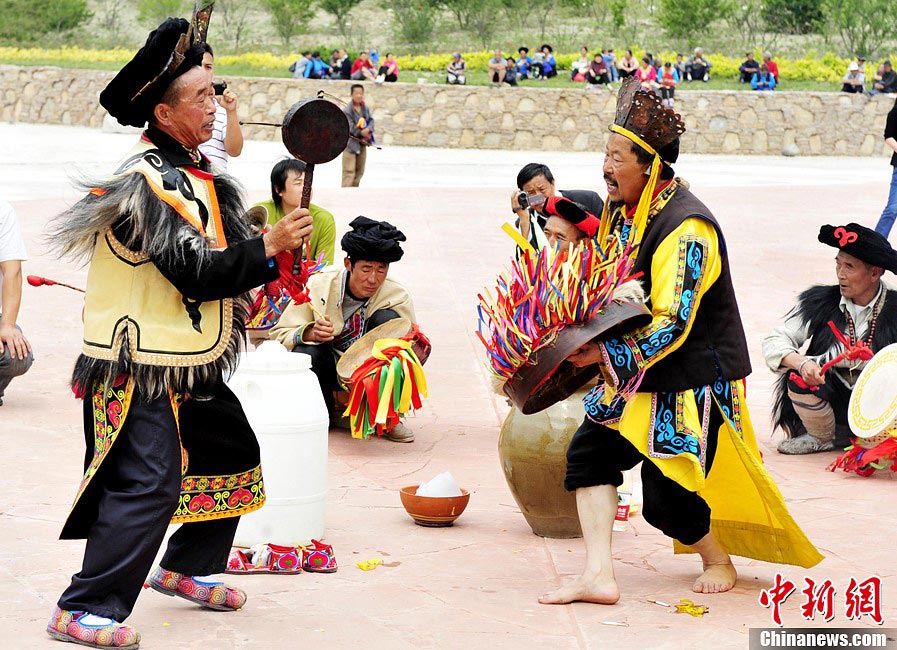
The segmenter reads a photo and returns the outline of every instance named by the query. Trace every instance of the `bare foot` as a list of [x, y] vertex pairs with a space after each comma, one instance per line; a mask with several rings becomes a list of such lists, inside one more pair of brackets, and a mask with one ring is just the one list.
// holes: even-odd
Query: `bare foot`
[[704, 565], [704, 573], [698, 577], [693, 587], [693, 591], [697, 593], [722, 593], [732, 589], [736, 581], [737, 574], [734, 565], [729, 561], [724, 563]]
[[620, 598], [619, 589], [614, 579], [600, 576], [593, 578], [588, 578], [581, 576], [552, 592], [545, 594], [538, 599], [541, 604], [565, 604], [577, 601], [605, 604], [615, 604]]

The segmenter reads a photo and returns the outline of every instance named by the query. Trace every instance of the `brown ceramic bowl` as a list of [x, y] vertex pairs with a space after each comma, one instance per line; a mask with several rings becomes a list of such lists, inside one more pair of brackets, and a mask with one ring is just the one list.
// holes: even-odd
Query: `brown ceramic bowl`
[[403, 487], [400, 492], [401, 501], [406, 511], [418, 525], [429, 527], [441, 527], [452, 526], [454, 521], [463, 513], [469, 501], [470, 496], [467, 490], [461, 489], [463, 495], [455, 497], [437, 497], [417, 496], [416, 491], [419, 484]]

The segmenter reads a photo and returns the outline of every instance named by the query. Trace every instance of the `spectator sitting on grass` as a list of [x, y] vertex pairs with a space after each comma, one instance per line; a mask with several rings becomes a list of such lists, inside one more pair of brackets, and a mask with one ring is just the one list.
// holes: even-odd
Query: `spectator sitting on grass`
[[649, 91], [654, 92], [658, 86], [657, 81], [657, 72], [650, 57], [646, 55], [642, 59], [640, 68], [635, 72], [635, 76], [641, 83], [642, 89]]
[[459, 52], [455, 52], [452, 59], [447, 68], [447, 83], [451, 85], [466, 85], [466, 63]]
[[581, 46], [581, 54], [579, 58], [573, 62], [571, 69], [570, 80], [576, 82], [581, 82], [585, 81], [586, 74], [589, 68], [591, 62], [588, 54], [590, 50], [585, 46]]
[[668, 61], [663, 66], [660, 78], [660, 85], [659, 89], [662, 100], [662, 104], [669, 109], [673, 109], [674, 105], [675, 89], [680, 80], [678, 70]]
[[528, 55], [529, 49], [522, 45], [518, 50], [518, 57], [516, 61], [518, 79], [526, 79], [530, 78], [531, 73], [533, 66], [533, 59]]
[[686, 79], [686, 66], [683, 55], [681, 53], [677, 53], [675, 61], [672, 66], [677, 70], [679, 76], [679, 80], [682, 81]]
[[507, 68], [507, 63], [500, 50], [495, 49], [493, 58], [489, 60], [488, 65], [490, 84], [497, 87], [501, 85], [505, 79], [505, 75]]
[[866, 56], [858, 54], [857, 57], [857, 61], [859, 72], [865, 76], [865, 68]]
[[610, 85], [610, 79], [605, 61], [602, 54], [596, 53], [593, 59], [590, 63], [586, 75], [586, 79], [588, 83], [593, 85], [604, 84]]
[[331, 53], [331, 58], [330, 56], [329, 65], [335, 70], [338, 66], [340, 58], [338, 49], [333, 49]]
[[532, 55], [531, 77], [534, 79], [542, 79], [543, 71], [542, 65], [545, 58], [542, 51], [537, 51]]
[[897, 73], [892, 68], [891, 61], [886, 59], [882, 64], [880, 81], [877, 81], [870, 92], [872, 95], [897, 92]]
[[606, 68], [609, 82], [616, 82], [619, 78], [616, 66], [616, 57], [613, 48], [602, 48], [602, 58]]
[[320, 52], [316, 51], [312, 53], [312, 57], [305, 69], [304, 77], [308, 79], [329, 79], [332, 72], [331, 66], [322, 60]]
[[864, 89], [865, 75], [859, 71], [859, 67], [858, 63], [854, 61], [849, 64], [847, 73], [842, 79], [842, 92], [853, 93], [863, 93]]
[[705, 82], [709, 81], [709, 74], [712, 64], [704, 58], [704, 53], [702, 47], [695, 48], [694, 55], [687, 60], [686, 67], [686, 81], [701, 81]]
[[340, 49], [338, 52], [337, 59], [333, 67], [333, 73], [332, 78], [336, 79], [347, 80], [351, 79], [351, 72], [352, 64], [345, 49]]
[[741, 65], [739, 69], [740, 71], [740, 76], [739, 83], [750, 83], [754, 75], [759, 72], [760, 67], [757, 61], [756, 61], [752, 52], [748, 52], [746, 55], [746, 59]]
[[778, 66], [776, 62], [772, 60], [772, 56], [770, 52], [766, 51], [763, 55], [763, 62], [767, 67], [769, 71], [773, 76], [777, 85], [779, 85], [779, 70]]
[[517, 86], [518, 72], [515, 60], [514, 60], [513, 56], [509, 55], [506, 60], [506, 69], [504, 82], [512, 86]]
[[304, 78], [307, 65], [310, 63], [312, 57], [310, 51], [303, 51], [298, 59], [289, 67], [294, 79]]
[[369, 59], [369, 54], [365, 51], [361, 51], [358, 57], [354, 62], [350, 71], [350, 76], [351, 80], [359, 81], [364, 80], [374, 80], [376, 76], [375, 74], [373, 65]]
[[775, 89], [776, 85], [776, 81], [774, 76], [769, 69], [767, 64], [765, 63], [760, 66], [760, 71], [754, 74], [751, 80], [751, 86], [754, 90], [763, 91], [770, 91]]
[[542, 70], [542, 74], [541, 78], [544, 80], [557, 76], [557, 66], [555, 57], [553, 53], [553, 48], [547, 44], [543, 44], [541, 48], [540, 48], [543, 55]]
[[625, 78], [633, 75], [639, 66], [638, 62], [634, 57], [631, 49], [627, 49], [625, 55], [621, 58], [619, 66], [619, 78]]
[[378, 75], [375, 81], [376, 83], [391, 82], [396, 82], [398, 79], [399, 70], [398, 65], [394, 57], [391, 53], [386, 53], [383, 63], [379, 68]]
[[379, 68], [380, 60], [379, 54], [376, 46], [372, 46], [369, 50], [369, 58], [374, 69]]

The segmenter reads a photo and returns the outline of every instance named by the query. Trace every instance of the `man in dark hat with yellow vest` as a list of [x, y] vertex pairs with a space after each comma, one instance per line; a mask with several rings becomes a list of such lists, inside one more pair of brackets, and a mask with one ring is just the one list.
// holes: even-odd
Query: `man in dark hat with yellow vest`
[[849, 445], [848, 405], [853, 388], [867, 361], [846, 359], [837, 362], [822, 375], [822, 366], [845, 352], [845, 346], [839, 341], [829, 325], [833, 324], [851, 345], [864, 340], [874, 353], [897, 341], [897, 292], [887, 287], [881, 279], [885, 269], [897, 274], [897, 255], [884, 236], [873, 230], [855, 223], [840, 226], [823, 225], [818, 236], [819, 241], [838, 250], [835, 260], [836, 285], [816, 285], [802, 292], [785, 322], [763, 341], [763, 351], [768, 367], [780, 374], [777, 384], [773, 418], [776, 425], [784, 430], [786, 437], [778, 446], [779, 453], [796, 455], [828, 451]]
[[[542, 604], [561, 604], [579, 600], [612, 605], [620, 599], [611, 554], [612, 529], [623, 472], [641, 463], [645, 519], [673, 539], [676, 552], [699, 552], [704, 569], [691, 588], [698, 593], [719, 593], [733, 588], [737, 576], [729, 554], [808, 567], [823, 559], [789, 515], [779, 491], [763, 467], [746, 406], [744, 379], [750, 371], [747, 347], [730, 276], [725, 243], [718, 224], [710, 212], [672, 172], [684, 126], [679, 115], [663, 107], [657, 95], [641, 90], [637, 80], [627, 79], [619, 92], [616, 117], [606, 147], [603, 171], [608, 193], [598, 233], [601, 242], [612, 236], [635, 247], [634, 273], [639, 273], [654, 318], [648, 325], [608, 340], [590, 342], [568, 358], [576, 366], [600, 363], [605, 381], [585, 398], [586, 419], [572, 438], [567, 454], [566, 489], [575, 491], [587, 554], [583, 575], [539, 599]], [[631, 394], [633, 381], [642, 383]], [[625, 386], [626, 399], [616, 389]]]
[[84, 310], [84, 344], [73, 373], [73, 389], [83, 399], [86, 443], [85, 473], [61, 538], [88, 539], [82, 567], [61, 596], [47, 629], [55, 639], [101, 648], [137, 648], [141, 635], [123, 622], [131, 612], [170, 523], [181, 522], [148, 586], [216, 610], [238, 610], [247, 596], [210, 576], [224, 570], [239, 516], [261, 507], [265, 499], [257, 443], [240, 404], [223, 380], [237, 365], [249, 303], [245, 292], [279, 276], [272, 259], [278, 252], [299, 247], [312, 232], [308, 210], [294, 210], [262, 237], [250, 238], [239, 186], [228, 176], [214, 176], [197, 147], [211, 136], [216, 107], [210, 81], [201, 64], [210, 10], [196, 11], [192, 22], [171, 17], [150, 34], [144, 46], [101, 93], [100, 103], [122, 124], [148, 128], [110, 178], [86, 187], [87, 196], [54, 220], [52, 236], [61, 253], [90, 260]]

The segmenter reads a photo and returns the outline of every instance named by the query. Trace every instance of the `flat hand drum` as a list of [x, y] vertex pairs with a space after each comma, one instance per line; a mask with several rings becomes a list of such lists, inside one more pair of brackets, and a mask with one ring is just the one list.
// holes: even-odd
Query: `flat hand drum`
[[525, 415], [537, 413], [562, 400], [566, 399], [600, 373], [600, 363], [578, 368], [565, 359], [587, 342], [596, 339], [608, 339], [650, 323], [652, 315], [644, 306], [628, 302], [613, 302], [601, 310], [589, 323], [568, 325], [559, 332], [554, 340], [535, 352], [531, 357], [505, 384], [504, 391], [520, 411]]
[[897, 344], [892, 344], [879, 351], [868, 363], [860, 375], [852, 391], [848, 408], [848, 423], [853, 433], [859, 438], [866, 440], [877, 438], [876, 442], [882, 442], [890, 436], [897, 436]]
[[306, 98], [298, 102], [291, 107], [284, 118], [282, 125], [282, 137], [284, 145], [290, 154], [308, 164], [323, 164], [335, 159], [345, 150], [349, 137], [349, 126], [348, 119], [341, 109], [331, 101], [319, 98]]
[[[340, 379], [347, 385], [351, 384], [351, 377], [358, 368], [372, 357], [373, 348], [376, 342], [381, 339], [394, 338], [401, 338], [411, 333], [413, 329], [412, 324], [407, 318], [397, 318], [388, 321], [370, 330], [349, 347], [337, 363], [337, 373]], [[426, 362], [430, 352], [429, 347], [424, 347], [418, 342], [414, 342], [412, 348], [422, 365]]]

